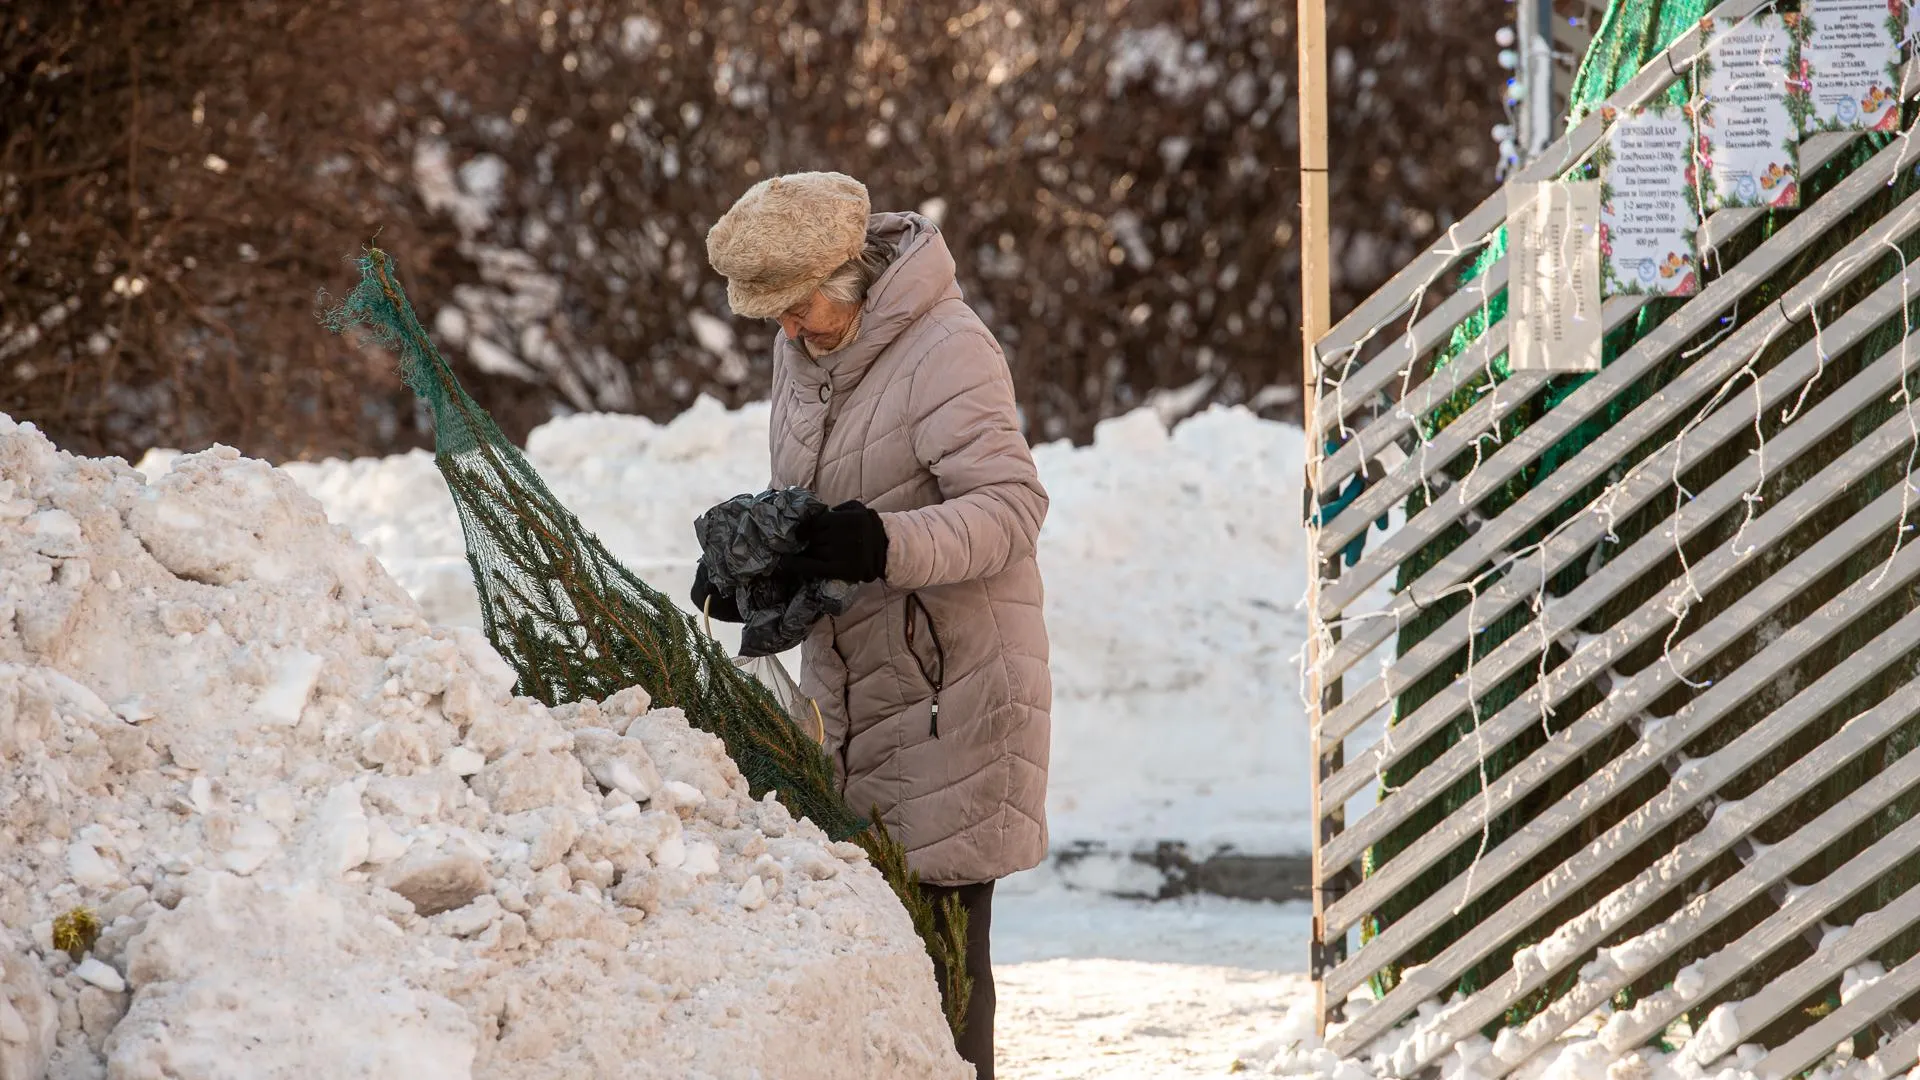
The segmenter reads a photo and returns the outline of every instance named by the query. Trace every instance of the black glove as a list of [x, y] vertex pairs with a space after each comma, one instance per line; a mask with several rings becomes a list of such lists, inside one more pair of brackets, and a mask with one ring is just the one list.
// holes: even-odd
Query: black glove
[[734, 598], [723, 594], [714, 589], [703, 558], [697, 565], [691, 596], [695, 610], [704, 612], [714, 619], [725, 622], [740, 623], [745, 621]]
[[848, 501], [800, 523], [795, 533], [804, 545], [801, 551], [781, 558], [780, 571], [802, 580], [834, 580], [858, 583], [878, 580], [884, 576], [887, 562], [888, 538], [879, 514], [857, 501]]

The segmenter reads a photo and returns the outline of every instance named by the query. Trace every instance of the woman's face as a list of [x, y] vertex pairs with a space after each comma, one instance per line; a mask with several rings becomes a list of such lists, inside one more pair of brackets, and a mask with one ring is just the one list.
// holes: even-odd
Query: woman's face
[[788, 339], [806, 344], [810, 351], [816, 354], [827, 352], [840, 344], [857, 310], [857, 305], [838, 304], [817, 290], [810, 297], [794, 305], [776, 318]]

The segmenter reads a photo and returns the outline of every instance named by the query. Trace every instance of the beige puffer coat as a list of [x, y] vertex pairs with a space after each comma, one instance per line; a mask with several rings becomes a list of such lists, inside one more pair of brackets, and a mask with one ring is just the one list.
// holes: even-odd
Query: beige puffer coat
[[909, 864], [927, 883], [949, 885], [989, 881], [1038, 864], [1048, 848], [1045, 808], [1052, 689], [1035, 544], [1049, 503], [1017, 419], [1010, 373], [1000, 347], [960, 295], [953, 258], [933, 222], [914, 214], [879, 214], [871, 226], [896, 243], [896, 259], [870, 290], [856, 340], [817, 361], [782, 335], [776, 347], [771, 430], [773, 483], [807, 487], [831, 505], [857, 498], [881, 514], [890, 541], [885, 579], [862, 586], [844, 615], [818, 622], [803, 646], [802, 690], [823, 710], [826, 744], [851, 808], [865, 816], [875, 809], [909, 852]]

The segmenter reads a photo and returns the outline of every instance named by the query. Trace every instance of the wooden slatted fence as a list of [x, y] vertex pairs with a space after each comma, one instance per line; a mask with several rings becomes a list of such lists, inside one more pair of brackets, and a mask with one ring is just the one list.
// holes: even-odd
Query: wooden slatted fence
[[[1920, 145], [1900, 135], [1816, 134], [1801, 145], [1803, 208], [1791, 213], [1723, 209], [1703, 223], [1701, 251], [1717, 269], [1691, 299], [1609, 298], [1601, 313], [1610, 334], [1631, 336], [1592, 377], [1502, 372], [1506, 325], [1486, 318], [1507, 280], [1504, 259], [1448, 291], [1504, 224], [1504, 195], [1490, 197], [1320, 340], [1308, 408], [1310, 502], [1330, 509], [1310, 531], [1315, 551], [1308, 664], [1315, 756], [1315, 973], [1331, 1048], [1415, 1077], [1473, 1036], [1494, 1038], [1480, 1076], [1506, 1076], [1580, 1029], [1620, 1056], [1695, 1031], [1685, 1053], [1710, 1060], [1752, 1043], [1746, 1062], [1762, 1077], [1796, 1076], [1846, 1042], [1892, 1074], [1920, 1059], [1920, 753], [1920, 544], [1920, 262]], [[1703, 48], [1699, 29], [1687, 33], [1611, 99], [1621, 112], [1665, 92]], [[1551, 179], [1579, 166], [1603, 134], [1598, 109], [1519, 175]], [[1767, 6], [1762, 0], [1727, 0], [1714, 13], [1722, 27]], [[1844, 978], [1876, 973], [1858, 993]]]

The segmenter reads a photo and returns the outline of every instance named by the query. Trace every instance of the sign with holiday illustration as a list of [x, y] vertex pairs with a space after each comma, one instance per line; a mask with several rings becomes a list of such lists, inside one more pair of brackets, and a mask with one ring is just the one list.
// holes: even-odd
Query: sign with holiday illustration
[[1609, 131], [1596, 152], [1600, 181], [1601, 219], [1599, 243], [1603, 292], [1607, 295], [1628, 294], [1682, 296], [1699, 291], [1695, 235], [1700, 219], [1694, 160], [1695, 139], [1692, 121], [1683, 108], [1661, 103], [1622, 114], [1605, 105], [1600, 111]]
[[1899, 126], [1900, 51], [1906, 35], [1907, 0], [1804, 0], [1802, 15], [1805, 27], [1800, 78], [1806, 82], [1812, 105], [1805, 129], [1807, 133], [1848, 130], [1891, 131]]
[[1693, 113], [1699, 138], [1696, 163], [1697, 201], [1707, 212], [1726, 207], [1794, 208], [1799, 205], [1798, 146], [1802, 121], [1809, 104], [1805, 81], [1791, 77], [1800, 70], [1802, 22], [1797, 15], [1762, 15], [1730, 23], [1706, 15], [1700, 24], [1710, 46], [1696, 65]]

